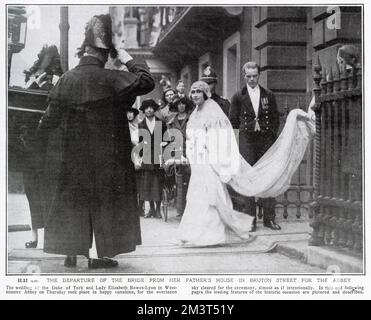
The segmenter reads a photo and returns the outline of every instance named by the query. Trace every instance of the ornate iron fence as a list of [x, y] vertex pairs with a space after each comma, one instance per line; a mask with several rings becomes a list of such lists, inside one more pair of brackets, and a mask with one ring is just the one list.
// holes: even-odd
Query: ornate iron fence
[[[314, 190], [313, 183], [313, 147], [311, 143], [307, 148], [307, 153], [300, 165], [297, 171], [293, 177], [289, 189], [283, 194], [277, 197], [276, 198], [276, 216], [279, 218], [283, 218], [287, 220], [308, 219], [312, 217], [310, 208], [310, 204], [313, 200], [313, 194]], [[283, 108], [284, 111], [281, 116], [286, 120], [287, 116], [291, 110], [286, 99], [286, 102]], [[261, 219], [263, 215], [261, 206], [258, 206], [258, 215]], [[296, 108], [300, 108], [302, 103], [299, 97]]]
[[360, 65], [348, 70], [340, 72], [338, 68], [325, 70], [321, 66], [318, 58], [313, 67], [314, 88], [316, 123], [315, 152], [314, 187], [314, 201], [311, 206], [314, 214], [314, 219], [311, 224], [313, 231], [309, 243], [311, 245], [327, 245], [343, 247], [357, 251], [362, 250], [363, 245], [362, 194], [362, 70]]

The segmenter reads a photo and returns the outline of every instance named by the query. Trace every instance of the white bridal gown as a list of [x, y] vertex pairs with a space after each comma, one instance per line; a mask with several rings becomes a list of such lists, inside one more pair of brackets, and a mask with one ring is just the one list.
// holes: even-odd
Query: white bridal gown
[[239, 193], [245, 196], [274, 197], [286, 191], [290, 184], [291, 179], [303, 157], [308, 143], [315, 133], [314, 114], [311, 108], [313, 100], [310, 105], [308, 113], [300, 109], [294, 109], [289, 113], [283, 130], [277, 140], [259, 161], [253, 166], [249, 165], [239, 153], [236, 139], [231, 125], [228, 119], [213, 99], [207, 99], [201, 109], [197, 107], [191, 115], [187, 127], [186, 154], [191, 166], [191, 176], [188, 189], [186, 207], [179, 228], [179, 235], [181, 244], [191, 246], [204, 246], [220, 244], [228, 242], [232, 233], [243, 239], [249, 238], [249, 232], [253, 218], [246, 214], [233, 210], [231, 199], [227, 190], [227, 183]]

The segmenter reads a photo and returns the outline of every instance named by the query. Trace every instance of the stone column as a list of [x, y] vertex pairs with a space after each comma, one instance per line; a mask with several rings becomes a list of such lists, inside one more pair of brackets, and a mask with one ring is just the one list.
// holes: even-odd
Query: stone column
[[137, 33], [138, 25], [138, 20], [137, 18], [133, 16], [133, 7], [127, 7], [124, 21], [123, 26], [123, 31], [125, 42], [125, 47], [130, 48], [138, 48], [138, 31]]
[[117, 46], [119, 42], [124, 42], [124, 48], [129, 49], [138, 48], [138, 34], [137, 30], [138, 26], [138, 19], [133, 16], [133, 11], [134, 7], [128, 6], [118, 6], [114, 7], [110, 7], [109, 10], [112, 20], [113, 34], [113, 41]]
[[290, 109], [305, 103], [304, 99], [306, 91], [306, 45], [307, 41], [306, 22], [306, 9], [298, 7], [255, 7], [252, 13], [252, 59], [261, 65], [262, 71], [260, 80], [262, 85], [273, 91], [276, 95], [278, 106], [283, 107], [287, 104]]
[[[271, 90], [275, 95], [277, 101], [277, 105], [282, 116], [280, 118], [281, 128], [283, 127], [287, 115], [292, 108], [305, 107], [306, 83], [306, 55], [307, 33], [306, 23], [307, 17], [306, 12], [306, 8], [300, 7], [255, 7], [252, 11], [252, 59], [260, 65], [261, 69], [260, 82], [262, 86]], [[307, 211], [302, 209], [304, 205], [308, 206], [310, 199], [307, 192], [311, 190], [311, 185], [306, 185], [307, 177], [303, 169], [307, 168], [308, 162], [304, 160], [291, 181], [292, 186], [284, 195], [277, 198], [277, 203], [283, 207], [283, 218], [294, 214], [298, 217], [306, 218]], [[292, 210], [295, 204], [295, 211]]]

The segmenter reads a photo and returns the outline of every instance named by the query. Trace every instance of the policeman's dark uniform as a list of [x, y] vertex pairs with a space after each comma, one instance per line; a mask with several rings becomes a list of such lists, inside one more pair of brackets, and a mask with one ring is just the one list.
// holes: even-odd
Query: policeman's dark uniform
[[213, 93], [211, 97], [213, 100], [217, 102], [223, 111], [227, 116], [229, 115], [230, 103], [227, 99], [222, 98], [222, 97], [215, 93]]
[[[199, 79], [209, 84], [215, 83], [216, 85], [217, 81], [217, 76], [215, 71], [209, 66], [208, 65], [203, 72], [203, 76]], [[226, 99], [222, 97], [214, 92], [211, 97], [213, 100], [217, 102], [223, 111], [226, 115], [228, 118], [230, 106], [230, 102]]]

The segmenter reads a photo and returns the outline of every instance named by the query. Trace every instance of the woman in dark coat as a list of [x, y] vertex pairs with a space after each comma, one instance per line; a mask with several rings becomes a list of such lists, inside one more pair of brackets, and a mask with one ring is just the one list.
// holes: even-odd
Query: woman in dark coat
[[19, 149], [19, 155], [22, 160], [23, 185], [28, 202], [31, 216], [31, 226], [32, 224], [31, 232], [32, 240], [25, 242], [25, 248], [36, 248], [38, 244], [38, 229], [44, 228], [44, 204], [42, 194], [42, 158], [40, 154], [35, 154], [32, 145], [36, 128], [28, 125], [22, 125], [20, 129], [20, 134], [18, 138], [20, 148]]
[[185, 155], [185, 143], [186, 131], [186, 127], [190, 114], [193, 110], [194, 106], [192, 101], [186, 97], [181, 97], [175, 96], [174, 101], [170, 103], [169, 110], [176, 113], [175, 117], [168, 123], [168, 128], [171, 129], [175, 129], [180, 130], [184, 138], [183, 153], [184, 157]]
[[[38, 229], [44, 228], [44, 213], [45, 215], [42, 187], [42, 154], [35, 154], [32, 147], [36, 129], [39, 119], [33, 119], [35, 120], [21, 126], [20, 131], [19, 140], [22, 151], [21, 158], [24, 164], [23, 169], [23, 181], [25, 193], [27, 197], [29, 205], [31, 217], [31, 240], [25, 243], [25, 248], [36, 248], [38, 244]], [[63, 72], [60, 61], [60, 57], [56, 45], [44, 45], [38, 55], [38, 58], [30, 69], [24, 71], [26, 85], [27, 89], [33, 89], [49, 91], [59, 79]]]
[[[134, 102], [137, 96], [153, 91], [154, 81], [145, 64], [136, 63], [124, 49], [115, 50], [112, 43], [111, 20], [109, 14], [93, 17], [85, 30], [85, 40], [79, 53], [80, 59], [79, 65], [62, 76], [49, 95], [49, 105], [40, 123], [38, 130], [39, 139], [50, 136], [52, 130], [59, 127], [61, 131], [60, 155], [54, 169], [58, 178], [54, 189], [50, 186], [54, 191], [50, 205], [45, 229], [44, 252], [68, 255], [65, 261], [66, 266], [76, 266], [76, 255], [88, 256], [94, 234], [98, 259], [89, 259], [89, 268], [114, 267], [118, 265], [117, 261], [109, 259], [119, 254], [134, 251], [141, 242], [141, 238], [137, 204], [134, 165], [131, 160], [131, 143], [126, 111]], [[110, 53], [113, 57], [118, 55], [119, 60], [126, 65], [128, 71], [103, 69]]]
[[139, 192], [140, 206], [146, 201], [150, 201], [150, 211], [145, 216], [145, 218], [154, 217], [161, 218], [160, 210], [162, 198], [162, 193], [164, 182], [164, 172], [160, 165], [161, 161], [161, 149], [163, 145], [162, 137], [166, 130], [166, 127], [164, 123], [154, 115], [156, 111], [159, 107], [153, 99], [144, 100], [140, 108], [145, 114], [145, 118], [139, 125], [140, 145], [141, 143], [144, 149], [140, 152], [141, 160], [141, 178]]
[[[133, 107], [127, 110], [127, 116], [129, 127], [132, 146], [134, 148], [138, 145], [139, 141], [139, 131], [138, 126], [139, 122], [138, 120], [139, 110]], [[136, 183], [137, 191], [139, 190], [140, 186], [140, 179], [141, 171], [140, 171], [138, 166], [137, 165], [137, 158], [135, 157], [131, 159], [133, 160], [136, 168], [135, 177], [136, 175]], [[140, 216], [144, 216], [143, 205], [143, 203], [138, 203], [139, 205], [138, 210], [139, 208], [139, 214]], [[139, 200], [139, 193], [138, 196], [138, 202]]]
[[[169, 129], [178, 130], [182, 133], [183, 141], [180, 152], [182, 156], [186, 157], [186, 129], [190, 114], [193, 109], [193, 102], [185, 96], [180, 98], [177, 95], [174, 100], [170, 105], [170, 110], [177, 112], [176, 116], [167, 124]], [[190, 178], [190, 171], [188, 166], [178, 165], [175, 173], [176, 195], [176, 202], [177, 216], [181, 216], [184, 211], [186, 203], [186, 195], [188, 187], [188, 183]]]

